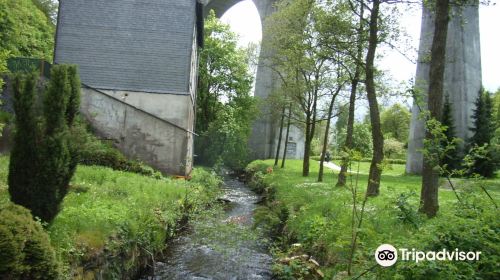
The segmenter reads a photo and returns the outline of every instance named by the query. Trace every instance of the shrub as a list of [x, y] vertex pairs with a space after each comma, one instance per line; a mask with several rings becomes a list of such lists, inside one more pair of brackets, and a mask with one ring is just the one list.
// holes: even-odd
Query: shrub
[[28, 210], [20, 206], [10, 203], [0, 208], [0, 279], [58, 279], [60, 275], [59, 268], [60, 267], [55, 255], [54, 249], [51, 247], [48, 235], [43, 229], [39, 222], [35, 222]]
[[406, 153], [405, 149], [404, 148], [404, 143], [400, 142], [397, 139], [391, 138], [384, 140], [384, 155], [389, 159], [397, 159], [404, 158]]
[[57, 65], [52, 68], [50, 81], [43, 97], [43, 112], [41, 121], [37, 121], [37, 117], [34, 109], [36, 76], [30, 75], [26, 77], [16, 76], [14, 83], [14, 105], [16, 116], [16, 130], [14, 138], [14, 143], [9, 170], [9, 190], [12, 201], [30, 209], [34, 215], [47, 222], [52, 221], [59, 211], [59, 206], [68, 190], [68, 185], [75, 171], [77, 163], [76, 147], [71, 148], [68, 127], [70, 127], [76, 115], [74, 108], [68, 111], [68, 105], [71, 99], [72, 104], [79, 104], [79, 83], [75, 66]]
[[454, 215], [435, 224], [431, 224], [421, 228], [410, 242], [412, 244], [405, 244], [409, 248], [417, 248], [423, 251], [438, 251], [445, 249], [452, 251], [457, 247], [460, 251], [473, 252], [481, 251], [480, 259], [477, 261], [441, 261], [431, 262], [425, 261], [417, 263], [411, 262], [398, 262], [395, 269], [387, 270], [383, 270], [382, 275], [382, 279], [498, 279], [498, 264], [500, 261], [500, 224], [494, 211], [478, 213], [479, 215], [465, 218], [460, 215], [462, 209]]
[[16, 113], [15, 123], [16, 129], [13, 140], [15, 144], [12, 149], [11, 154], [8, 179], [9, 193], [13, 202], [32, 209], [30, 206], [33, 195], [31, 189], [35, 184], [36, 170], [35, 166], [37, 161], [38, 156], [36, 146], [36, 131], [37, 125], [34, 111], [35, 93], [35, 76], [28, 76], [23, 80], [23, 76], [15, 76], [13, 83], [14, 109]]
[[153, 176], [158, 178], [162, 177], [161, 173], [136, 161], [127, 159], [124, 155], [110, 144], [98, 139], [91, 131], [89, 126], [85, 121], [80, 118], [76, 118], [71, 132], [70, 141], [76, 152], [77, 153], [78, 163], [86, 165], [95, 165], [108, 167], [115, 170], [131, 172], [149, 176]]

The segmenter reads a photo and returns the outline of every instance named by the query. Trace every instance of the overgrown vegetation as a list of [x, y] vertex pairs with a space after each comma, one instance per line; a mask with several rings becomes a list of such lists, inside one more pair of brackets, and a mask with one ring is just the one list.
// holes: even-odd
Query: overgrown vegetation
[[161, 173], [146, 165], [136, 160], [129, 159], [113, 146], [111, 142], [99, 139], [94, 133], [90, 125], [80, 116], [75, 121], [75, 123], [71, 131], [71, 141], [77, 152], [79, 164], [88, 165], [93, 165], [109, 167], [118, 171], [125, 171], [158, 178], [164, 177]]
[[[361, 187], [368, 179], [369, 163], [352, 161], [346, 188], [331, 188], [337, 180], [336, 172], [328, 172], [324, 183], [316, 183], [313, 176], [307, 178], [301, 177], [301, 164], [297, 160], [289, 161], [286, 169], [272, 169], [272, 160], [252, 162], [246, 169], [254, 174], [250, 185], [267, 194], [267, 203], [256, 212], [256, 224], [264, 227], [276, 237], [274, 253], [277, 259], [275, 269], [278, 279], [315, 279], [321, 278], [307, 261], [296, 260], [292, 263], [282, 261], [305, 254], [319, 263], [326, 279], [349, 279], [364, 273], [363, 279], [459, 279], [463, 278], [494, 279], [498, 272], [495, 267], [500, 251], [498, 240], [500, 229], [496, 208], [477, 184], [484, 184], [495, 201], [500, 198], [498, 180], [480, 180], [476, 183], [463, 179], [453, 179], [463, 203], [459, 203], [450, 187], [443, 186], [440, 191], [441, 210], [435, 219], [428, 219], [418, 212], [420, 183], [420, 176], [404, 176], [404, 166], [396, 164], [384, 167], [381, 187], [386, 190], [377, 197], [366, 200], [363, 210], [364, 193]], [[397, 248], [415, 248], [419, 250], [449, 250], [482, 251], [492, 257], [484, 257], [478, 262], [422, 262], [417, 264], [400, 261], [392, 269], [384, 269], [376, 264], [373, 253], [378, 246], [386, 243], [392, 244]], [[363, 222], [357, 230], [357, 223], [353, 230], [353, 208], [358, 213], [354, 215], [358, 220], [363, 211]], [[351, 250], [354, 231], [357, 235], [355, 250]], [[352, 276], [347, 275], [352, 252]]]
[[80, 85], [76, 66], [58, 65], [52, 68], [51, 78], [43, 95], [41, 116], [35, 107], [37, 101], [36, 84], [38, 79], [34, 74], [26, 75], [17, 75], [13, 83], [14, 106], [16, 115], [15, 122], [16, 127], [9, 171], [9, 192], [14, 203], [24, 206], [31, 210], [33, 215], [40, 218], [46, 222], [51, 222], [59, 210], [59, 206], [67, 192], [69, 182], [74, 173], [78, 160], [77, 148], [71, 144], [69, 134], [78, 110]]
[[256, 100], [250, 95], [253, 79], [249, 70], [249, 63], [248, 51], [237, 46], [237, 36], [230, 29], [228, 25], [222, 23], [211, 10], [205, 22], [205, 38], [204, 47], [200, 52], [200, 74], [197, 98], [196, 131], [199, 135], [195, 140], [196, 162], [210, 166], [221, 164], [232, 169], [242, 170], [249, 161], [249, 150], [247, 143], [250, 136], [252, 123], [257, 113]]
[[[191, 215], [204, 211], [207, 206], [214, 202], [219, 192], [219, 178], [202, 169], [195, 169], [192, 180], [188, 181], [164, 178], [158, 179], [128, 172], [116, 171], [104, 167], [79, 165], [70, 186], [69, 192], [64, 200], [61, 211], [47, 229], [51, 243], [55, 250], [58, 259], [62, 264], [63, 275], [67, 278], [71, 276], [92, 278], [102, 275], [108, 279], [125, 279], [132, 278], [140, 268], [150, 264], [164, 250], [165, 242], [177, 234], [180, 227]], [[8, 194], [6, 185], [8, 157], [0, 157], [0, 206], [8, 205]]]
[[473, 127], [471, 127], [472, 137], [469, 139], [468, 144], [470, 150], [476, 150], [482, 148], [484, 149], [484, 153], [474, 155], [475, 159], [473, 164], [468, 171], [468, 175], [477, 174], [486, 177], [492, 177], [499, 164], [496, 160], [495, 154], [500, 152], [499, 148], [492, 145], [492, 141], [495, 131], [495, 125], [492, 113], [493, 109], [492, 99], [489, 93], [482, 90], [478, 95], [477, 99], [476, 99], [474, 112], [472, 116], [473, 120]]
[[0, 0], [0, 31], [0, 53], [7, 53], [9, 57], [19, 56], [21, 57], [40, 58], [48, 61], [52, 61], [54, 45], [54, 40], [55, 26], [49, 17], [48, 19], [46, 12], [39, 9], [44, 7], [43, 2], [48, 2], [48, 0]]
[[28, 209], [21, 206], [10, 203], [0, 203], [0, 275], [2, 279], [58, 279], [60, 276], [60, 270], [61, 266], [56, 256], [48, 235], [43, 228], [40, 222], [34, 220]]

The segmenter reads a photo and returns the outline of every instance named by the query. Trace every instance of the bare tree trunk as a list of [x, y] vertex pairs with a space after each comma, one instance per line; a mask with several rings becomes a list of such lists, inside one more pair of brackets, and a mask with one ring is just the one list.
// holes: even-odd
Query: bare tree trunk
[[[359, 82], [359, 74], [360, 76], [359, 66], [357, 66], [354, 78], [351, 82], [351, 90], [349, 104], [349, 111], [347, 127], [346, 138], [345, 143], [343, 149], [345, 151], [352, 149], [353, 143], [353, 134], [355, 106], [357, 89], [357, 86]], [[338, 178], [337, 185], [335, 185], [339, 187], [341, 186], [345, 186], [346, 182], [346, 175], [348, 167], [348, 162], [344, 159], [342, 160], [341, 169]]]
[[306, 137], [304, 153], [303, 164], [303, 169], [302, 176], [305, 177], [309, 176], [310, 168], [310, 159], [311, 145], [314, 135], [316, 123], [316, 111], [317, 103], [318, 91], [319, 90], [315, 89], [313, 95], [313, 99], [312, 116], [308, 115], [307, 119], [306, 128]]
[[[346, 139], [343, 147], [344, 151], [352, 150], [353, 142], [353, 132], [354, 124], [356, 95], [361, 73], [361, 67], [360, 63], [362, 56], [363, 46], [362, 42], [363, 26], [364, 3], [362, 1], [360, 4], [360, 14], [359, 16], [360, 20], [359, 24], [357, 40], [358, 40], [357, 45], [356, 64], [354, 76], [351, 81], [351, 88], [349, 104], [349, 108]], [[339, 187], [346, 185], [346, 176], [348, 168], [348, 163], [345, 157], [342, 161], [341, 168], [336, 186]]]
[[285, 144], [283, 152], [282, 162], [281, 164], [281, 168], [284, 168], [285, 166], [286, 157], [287, 151], [288, 146], [289, 134], [291, 123], [291, 119], [292, 107], [291, 102], [289, 106], [287, 126], [286, 133]]
[[285, 105], [283, 105], [281, 117], [279, 134], [278, 141], [277, 150], [276, 150], [274, 166], [278, 166], [279, 157], [279, 153], [281, 148], [282, 135], [284, 123], [285, 113], [285, 109], [286, 109]]
[[309, 172], [309, 164], [310, 140], [309, 142], [310, 134], [311, 118], [309, 114], [306, 115], [305, 141], [304, 146], [303, 163], [302, 176], [308, 176]]
[[[435, 12], [435, 27], [431, 50], [431, 56], [429, 76], [428, 103], [428, 108], [430, 112], [430, 117], [439, 121], [441, 121], [443, 102], [443, 85], [446, 57], [446, 46], [449, 17], [449, 0], [436, 0]], [[429, 217], [434, 217], [437, 213], [439, 208], [438, 199], [438, 193], [439, 173], [435, 167], [438, 163], [433, 161], [427, 157], [424, 157], [422, 176], [422, 184], [420, 206], [420, 212], [424, 213]], [[426, 139], [432, 140], [433, 136], [427, 129], [426, 134]]]
[[324, 135], [323, 146], [320, 161], [320, 165], [318, 177], [318, 182], [322, 182], [323, 180], [324, 166], [325, 155], [327, 150], [328, 143], [328, 139], [330, 126], [333, 110], [333, 106], [338, 93], [339, 92], [341, 87], [339, 87], [338, 91], [332, 97], [331, 101], [329, 105], [327, 122]]
[[384, 141], [380, 121], [380, 116], [376, 94], [376, 90], [374, 80], [374, 62], [376, 50], [378, 43], [378, 21], [380, 4], [380, 0], [373, 0], [370, 19], [368, 49], [366, 60], [366, 81], [367, 97], [369, 105], [372, 131], [373, 149], [373, 155], [370, 167], [367, 190], [367, 196], [377, 196], [379, 193], [380, 182], [382, 170], [379, 165], [382, 163], [384, 157], [383, 150]]

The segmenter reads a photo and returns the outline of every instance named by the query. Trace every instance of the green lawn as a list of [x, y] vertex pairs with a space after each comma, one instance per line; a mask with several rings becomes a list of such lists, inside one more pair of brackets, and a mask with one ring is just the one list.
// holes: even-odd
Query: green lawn
[[[94, 272], [83, 271], [84, 266], [92, 267], [99, 262], [109, 262], [111, 269], [120, 270], [124, 273], [139, 261], [139, 257], [163, 250], [166, 240], [175, 234], [176, 225], [183, 215], [204, 209], [206, 205], [214, 200], [219, 191], [219, 179], [201, 169], [194, 170], [192, 181], [168, 179], [156, 179], [132, 173], [124, 172], [96, 166], [80, 166], [72, 180], [70, 191], [63, 203], [62, 210], [50, 226], [48, 230], [53, 245], [66, 266], [67, 274], [73, 273], [86, 274]], [[8, 167], [8, 157], [0, 157], [0, 205], [8, 201], [7, 181]]]
[[[310, 177], [302, 177], [302, 160], [288, 160], [285, 169], [274, 168], [273, 172], [265, 174], [263, 178], [265, 185], [274, 189], [274, 201], [268, 204], [265, 210], [257, 211], [257, 223], [272, 223], [278, 219], [283, 220], [283, 208], [289, 213], [284, 227], [285, 243], [289, 244], [297, 242], [302, 244], [305, 252], [310, 254], [322, 264], [322, 269], [327, 272], [327, 278], [346, 271], [349, 256], [352, 233], [351, 227], [353, 198], [350, 187], [339, 188], [335, 187], [338, 172], [327, 168], [323, 184], [317, 182], [319, 164], [315, 161], [311, 161]], [[464, 208], [458, 205], [454, 194], [449, 188], [439, 188], [440, 210], [436, 218], [428, 219], [417, 212], [422, 177], [404, 175], [404, 165], [394, 164], [383, 171], [379, 197], [368, 199], [365, 209], [364, 219], [359, 235], [359, 245], [354, 258], [353, 275], [359, 274], [374, 264], [373, 252], [380, 244], [389, 243], [397, 248], [410, 245], [423, 247], [426, 245], [417, 243], [427, 238], [430, 233], [442, 227], [451, 228], [447, 223], [453, 223], [463, 218], [457, 218], [457, 209]], [[494, 219], [498, 213], [484, 194], [479, 189], [472, 186], [471, 182], [463, 180], [454, 180], [462, 198], [482, 209], [487, 217]], [[348, 182], [357, 188], [357, 206], [358, 212], [367, 186], [369, 163], [361, 162], [359, 166], [360, 173], [348, 175]], [[484, 181], [498, 205], [500, 199], [500, 179]], [[295, 254], [286, 246], [278, 256], [290, 256]], [[254, 162], [250, 165], [273, 165], [272, 160]], [[377, 270], [365, 277], [371, 279], [383, 272]], [[291, 268], [285, 269], [278, 266], [279, 273], [288, 274]], [[352, 169], [357, 171], [358, 163], [352, 163]], [[496, 230], [500, 230], [498, 222], [493, 225]], [[500, 252], [494, 250], [496, 257]]]

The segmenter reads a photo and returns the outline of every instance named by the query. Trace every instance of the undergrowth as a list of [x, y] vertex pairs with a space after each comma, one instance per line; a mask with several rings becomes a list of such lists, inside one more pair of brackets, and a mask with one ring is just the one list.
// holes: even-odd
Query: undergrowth
[[[318, 262], [325, 279], [350, 279], [361, 275], [360, 279], [498, 279], [499, 273], [498, 266], [500, 251], [500, 223], [497, 217], [498, 211], [480, 189], [464, 180], [455, 181], [465, 203], [459, 203], [450, 188], [440, 188], [440, 213], [435, 219], [428, 219], [417, 212], [421, 177], [404, 175], [404, 166], [395, 164], [383, 174], [381, 184], [381, 195], [367, 200], [364, 211], [363, 223], [357, 231], [357, 245], [352, 258], [352, 273], [348, 276], [348, 265], [351, 257], [353, 196], [349, 188], [338, 188], [334, 186], [337, 179], [336, 172], [329, 170], [323, 183], [316, 182], [317, 172], [313, 164], [309, 178], [301, 176], [301, 161], [290, 160], [285, 169], [271, 168], [273, 161], [255, 161], [246, 168], [252, 177], [249, 184], [256, 190], [270, 194], [266, 202], [255, 213], [255, 224], [264, 228], [273, 236], [275, 261], [274, 271], [277, 279], [319, 279], [324, 277], [314, 271], [310, 259]], [[422, 262], [417, 265], [411, 262], [399, 262], [393, 267], [384, 269], [376, 264], [374, 254], [376, 248], [385, 242], [399, 248], [415, 248], [419, 250], [459, 249], [466, 251], [483, 250], [485, 257], [479, 262]], [[368, 175], [364, 172], [368, 167], [361, 161], [356, 207], [358, 213], [361, 209]], [[486, 184], [494, 199], [499, 200], [499, 180], [485, 180]], [[300, 255], [306, 255], [309, 261], [301, 261]], [[348, 176], [348, 183], [357, 177]]]
[[[69, 278], [76, 277], [91, 278], [104, 275], [106, 279], [125, 279], [133, 277], [140, 267], [148, 266], [164, 249], [166, 241], [173, 237], [190, 216], [205, 209], [214, 202], [220, 191], [219, 186], [221, 179], [202, 169], [194, 169], [191, 181], [177, 180], [166, 178], [155, 178], [98, 166], [88, 166], [80, 165], [71, 182], [70, 191], [63, 202], [62, 210], [52, 223], [46, 226], [53, 246], [64, 267], [64, 274]], [[9, 202], [6, 181], [8, 165], [8, 157], [0, 157], [0, 205]]]

